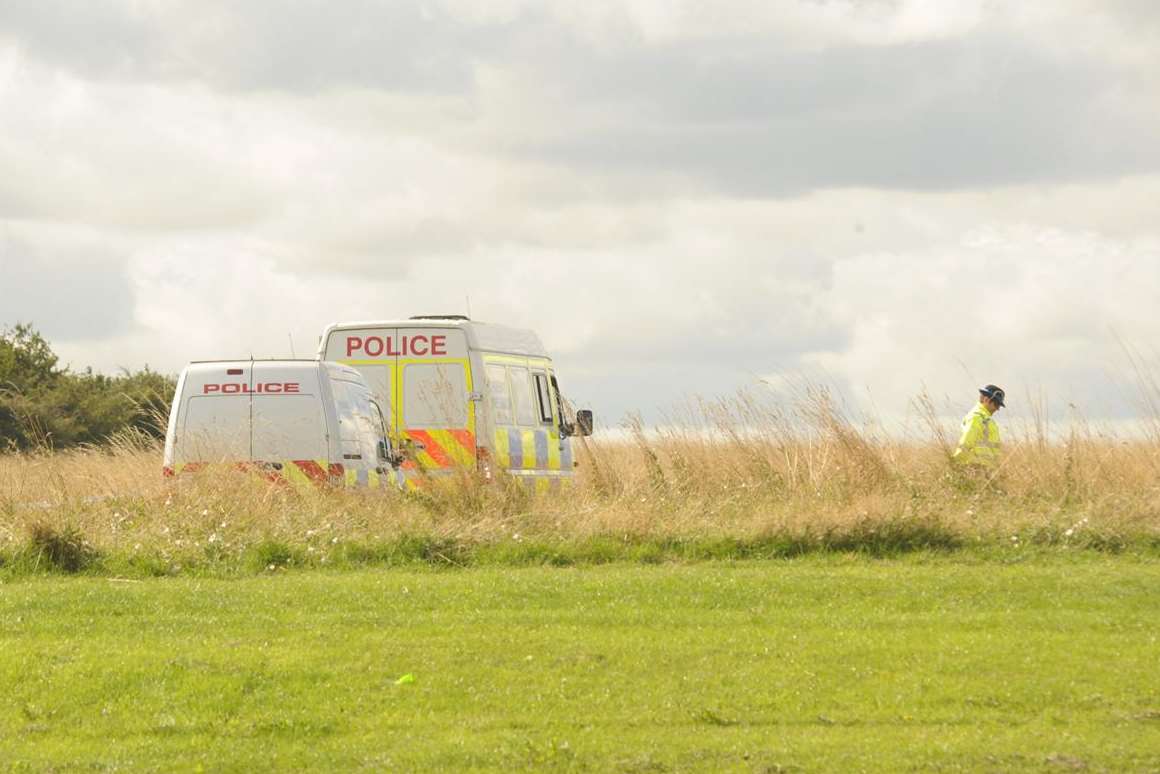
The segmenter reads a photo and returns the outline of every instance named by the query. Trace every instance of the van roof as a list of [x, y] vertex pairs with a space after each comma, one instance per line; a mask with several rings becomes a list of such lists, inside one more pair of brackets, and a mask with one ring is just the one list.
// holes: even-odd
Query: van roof
[[263, 367], [317, 371], [320, 366], [325, 368], [329, 378], [340, 379], [344, 382], [355, 382], [363, 385], [367, 384], [360, 370], [331, 361], [307, 360], [303, 357], [287, 357], [287, 359], [274, 359], [267, 360], [195, 360], [186, 367], [187, 374], [200, 375], [207, 371], [216, 371], [224, 368], [228, 369], [254, 367], [263, 371]]
[[[294, 358], [283, 359], [224, 360], [214, 361], [192, 361], [186, 366], [186, 371], [192, 373], [201, 373], [211, 370], [225, 368], [243, 368], [255, 366], [270, 366], [286, 368], [296, 368], [314, 370], [319, 369], [320, 361], [316, 359]], [[321, 365], [325, 367], [330, 377], [361, 383], [365, 383], [361, 373], [356, 369], [340, 363], [323, 361]]]
[[454, 316], [442, 317], [421, 316], [416, 318], [404, 319], [346, 322], [331, 324], [324, 333], [322, 345], [324, 351], [327, 337], [332, 331], [381, 328], [455, 328], [464, 331], [471, 349], [540, 358], [550, 359], [548, 352], [535, 332], [530, 330], [471, 320]]
[[317, 359], [297, 358], [270, 358], [266, 359], [235, 359], [192, 361], [188, 362], [188, 366], [226, 366], [243, 367], [258, 364], [293, 365], [317, 365]]

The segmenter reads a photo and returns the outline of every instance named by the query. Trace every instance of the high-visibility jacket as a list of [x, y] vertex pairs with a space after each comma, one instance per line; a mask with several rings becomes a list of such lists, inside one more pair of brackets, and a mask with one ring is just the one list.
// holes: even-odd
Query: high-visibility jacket
[[980, 403], [965, 416], [962, 422], [962, 434], [953, 458], [956, 463], [989, 467], [998, 466], [1001, 448], [1000, 431], [997, 423], [984, 405]]

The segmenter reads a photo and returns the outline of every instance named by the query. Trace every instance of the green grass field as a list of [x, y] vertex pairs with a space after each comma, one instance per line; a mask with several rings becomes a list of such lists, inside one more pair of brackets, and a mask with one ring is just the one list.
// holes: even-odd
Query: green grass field
[[236, 579], [165, 578], [131, 582], [89, 577], [32, 577], [0, 585], [0, 761], [12, 770], [480, 769], [563, 768], [651, 772], [685, 770], [1160, 770], [1160, 565], [1153, 559], [1084, 552], [1003, 564], [953, 556], [874, 560], [836, 554], [781, 561], [518, 569], [305, 571]]

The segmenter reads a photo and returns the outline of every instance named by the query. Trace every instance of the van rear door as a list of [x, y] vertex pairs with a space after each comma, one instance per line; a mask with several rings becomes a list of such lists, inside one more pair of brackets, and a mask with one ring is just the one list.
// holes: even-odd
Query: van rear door
[[387, 412], [392, 442], [400, 449], [412, 449], [415, 462], [425, 470], [434, 471], [460, 466], [474, 466], [476, 421], [475, 405], [470, 398], [473, 388], [466, 337], [458, 328], [417, 327], [394, 327], [333, 331], [327, 343], [324, 357], [355, 367], [363, 373], [380, 403]]
[[283, 463], [290, 461], [313, 461], [325, 466], [329, 464], [328, 434], [317, 365], [266, 363], [255, 363], [252, 369], [252, 426], [251, 459], [262, 462]]
[[251, 458], [251, 378], [249, 365], [223, 363], [190, 366], [183, 383], [183, 397], [186, 403], [182, 408], [175, 441], [174, 460], [178, 463], [208, 463], [226, 461], [247, 460]]
[[470, 398], [473, 390], [466, 335], [459, 329], [401, 328], [396, 330], [402, 347], [396, 377], [396, 423], [413, 447], [420, 466], [429, 471], [458, 467], [474, 467], [476, 450], [475, 429], [475, 405]]

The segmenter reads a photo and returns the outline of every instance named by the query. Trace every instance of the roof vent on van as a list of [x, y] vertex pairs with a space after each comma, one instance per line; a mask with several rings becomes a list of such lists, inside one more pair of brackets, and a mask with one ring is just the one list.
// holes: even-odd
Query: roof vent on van
[[416, 315], [409, 318], [411, 320], [449, 320], [470, 321], [470, 318], [464, 315], [450, 314], [444, 315]]

